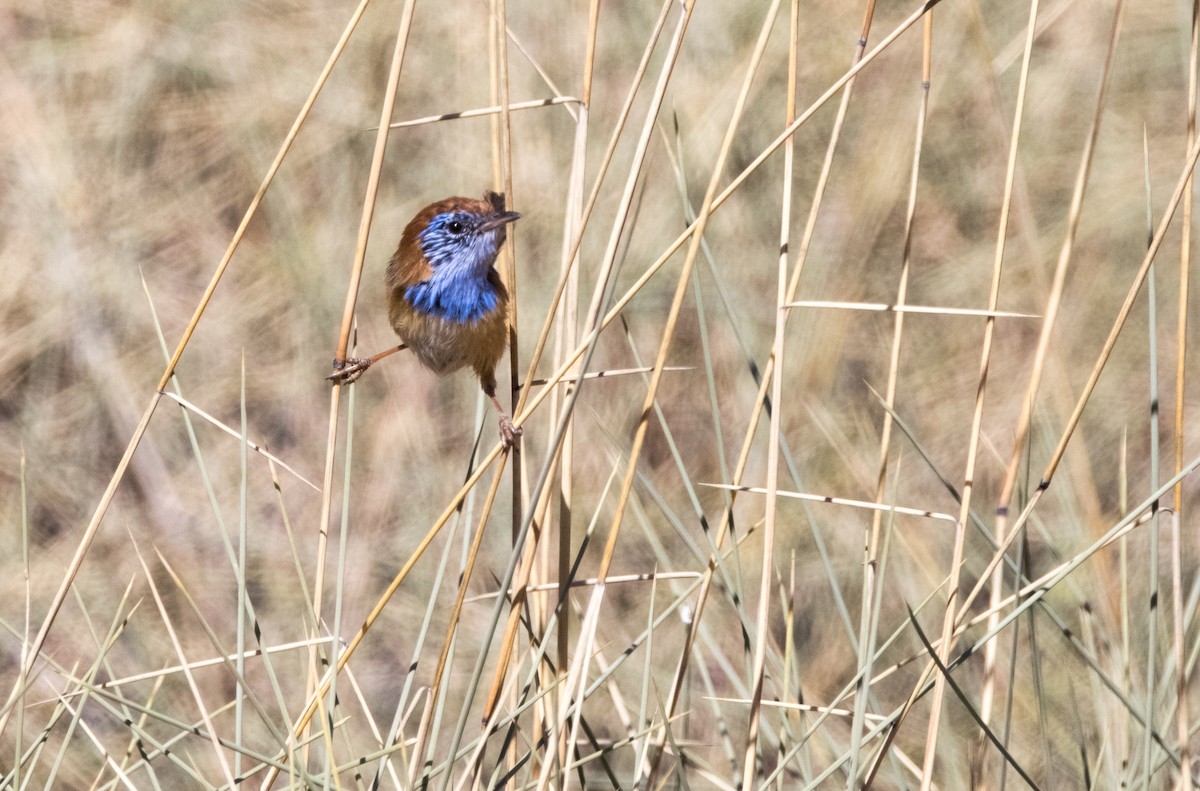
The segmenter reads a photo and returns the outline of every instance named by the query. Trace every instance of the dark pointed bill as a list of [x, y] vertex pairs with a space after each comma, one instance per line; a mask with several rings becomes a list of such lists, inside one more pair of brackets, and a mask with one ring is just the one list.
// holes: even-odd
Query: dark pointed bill
[[520, 213], [507, 211], [499, 211], [486, 216], [476, 228], [480, 232], [493, 230], [519, 219], [523, 216]]

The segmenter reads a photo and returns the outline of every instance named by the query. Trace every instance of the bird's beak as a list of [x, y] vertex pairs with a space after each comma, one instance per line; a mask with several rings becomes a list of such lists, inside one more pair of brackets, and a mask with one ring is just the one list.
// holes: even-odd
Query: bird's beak
[[506, 211], [501, 211], [488, 215], [477, 227], [479, 231], [490, 231], [501, 227], [522, 217], [521, 213]]

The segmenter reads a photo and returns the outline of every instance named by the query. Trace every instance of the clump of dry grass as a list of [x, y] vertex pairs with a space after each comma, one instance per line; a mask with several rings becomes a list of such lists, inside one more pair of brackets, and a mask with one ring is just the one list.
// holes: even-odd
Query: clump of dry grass
[[[0, 299], [0, 459], [6, 704], [0, 713], [2, 787], [375, 786], [969, 787], [1191, 788], [1196, 587], [1190, 525], [1188, 282], [1196, 45], [1177, 7], [1059, 2], [1023, 6], [734, 3], [543, 7], [502, 1], [342, 7], [87, 3], [0, 11], [4, 297]], [[519, 454], [494, 448], [492, 419], [467, 376], [438, 381], [401, 354], [342, 391], [321, 382], [332, 356], [392, 345], [379, 280], [403, 222], [431, 199], [501, 187], [522, 214], [502, 265], [516, 297], [512, 398], [527, 434]]]

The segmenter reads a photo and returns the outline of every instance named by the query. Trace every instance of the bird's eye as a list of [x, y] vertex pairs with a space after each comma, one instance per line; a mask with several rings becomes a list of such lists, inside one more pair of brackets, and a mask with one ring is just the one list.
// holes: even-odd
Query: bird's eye
[[464, 227], [462, 223], [458, 221], [451, 221], [447, 227], [450, 233], [457, 235], [463, 233]]

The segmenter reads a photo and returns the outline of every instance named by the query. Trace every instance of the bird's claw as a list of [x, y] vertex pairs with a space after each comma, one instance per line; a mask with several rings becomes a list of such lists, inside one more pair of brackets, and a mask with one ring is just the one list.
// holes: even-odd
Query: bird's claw
[[503, 414], [499, 419], [499, 431], [502, 443], [505, 449], [509, 449], [516, 445], [523, 434], [523, 429], [515, 426], [510, 418]]
[[333, 370], [325, 379], [340, 385], [348, 385], [357, 381], [371, 365], [373, 361], [369, 358], [350, 357], [345, 360], [335, 360], [333, 364]]

